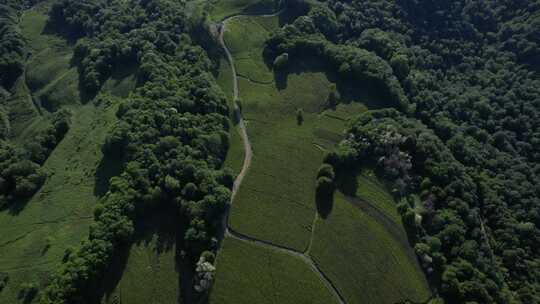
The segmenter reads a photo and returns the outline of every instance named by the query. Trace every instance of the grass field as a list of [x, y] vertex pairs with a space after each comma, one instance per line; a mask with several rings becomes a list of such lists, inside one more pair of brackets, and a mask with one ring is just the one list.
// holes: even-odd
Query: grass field
[[387, 190], [385, 185], [380, 181], [371, 169], [363, 169], [357, 178], [358, 186], [356, 196], [369, 202], [394, 222], [398, 225], [402, 225], [401, 216], [398, 214], [396, 204], [393, 198]]
[[[278, 17], [267, 18], [253, 17], [240, 17], [230, 21], [224, 38], [235, 59], [240, 57], [245, 64], [237, 66], [238, 74], [247, 76], [239, 78], [239, 87], [244, 116], [253, 150], [253, 159], [251, 168], [240, 190], [231, 212], [231, 225], [234, 229], [252, 236], [302, 251], [307, 247], [315, 211], [314, 196], [314, 183], [317, 170], [320, 165], [326, 149], [330, 148], [339, 141], [348, 115], [364, 109], [356, 104], [342, 105], [335, 111], [323, 111], [330, 84], [327, 76], [322, 72], [298, 66], [287, 75], [286, 83], [278, 88], [274, 80], [274, 73], [263, 63], [262, 48], [270, 30], [278, 26]], [[304, 113], [304, 122], [299, 126], [296, 117], [296, 111], [301, 108]], [[245, 66], [256, 66], [256, 74]], [[249, 28], [253, 34], [246, 34], [243, 28]], [[260, 83], [270, 80], [268, 84]], [[234, 150], [229, 153], [234, 156]]]
[[34, 98], [39, 103], [46, 109], [50, 111], [54, 111], [65, 105], [79, 104], [81, 100], [79, 89], [79, 82], [77, 68], [71, 65], [72, 55], [72, 45], [67, 41], [54, 33], [47, 26], [46, 6], [39, 6], [31, 10], [26, 11], [21, 23], [21, 29], [25, 36], [29, 42], [29, 47], [32, 55], [27, 64], [26, 74], [25, 72], [26, 83], [31, 91]]
[[342, 293], [348, 303], [383, 304], [396, 303], [407, 299], [416, 302], [426, 301], [429, 297], [429, 291], [423, 273], [416, 263], [414, 255], [409, 255], [405, 249], [375, 220], [367, 215], [344, 199], [343, 195], [337, 192], [331, 214], [327, 219], [318, 221], [311, 255], [321, 268], [324, 273], [328, 275]]
[[[350, 101], [362, 101], [338, 105], [337, 109], [325, 110], [324, 105], [333, 76], [325, 73], [324, 68], [309, 62], [296, 62], [279, 78], [263, 63], [262, 48], [270, 30], [278, 26], [278, 18], [238, 17], [227, 23], [225, 39], [236, 61], [243, 112], [253, 150], [252, 164], [231, 210], [230, 224], [235, 231], [301, 251], [307, 249], [315, 213], [314, 186], [316, 173], [325, 152], [333, 148], [342, 138], [342, 133], [349, 118], [368, 109], [364, 104], [379, 108], [384, 105], [368, 90], [348, 95]], [[343, 195], [337, 195], [332, 212], [326, 220], [319, 219], [315, 227], [314, 242], [309, 253], [345, 297], [348, 303], [392, 303], [408, 299], [416, 301], [426, 300], [429, 296], [426, 280], [406, 239], [392, 198], [383, 185], [367, 171], [358, 177], [357, 196], [373, 203], [374, 207], [391, 220], [382, 223], [376, 218], [344, 199]], [[256, 286], [255, 279], [241, 280], [250, 276], [252, 266], [244, 265], [247, 254], [241, 255], [237, 251], [249, 251], [235, 241], [234, 247], [228, 239], [220, 254], [216, 283], [211, 298], [216, 303], [226, 300], [239, 302], [243, 294], [236, 290], [254, 289], [258, 292], [265, 287]], [[303, 124], [297, 124], [296, 111], [303, 108]], [[258, 269], [259, 276], [266, 276], [270, 270]], [[229, 158], [238, 157], [238, 150], [231, 150]], [[278, 303], [298, 303], [291, 300], [282, 300]], [[280, 281], [288, 271], [275, 278]], [[387, 230], [387, 225], [392, 225], [392, 232]], [[259, 298], [250, 295], [249, 300]], [[222, 71], [230, 73], [224, 66]]]
[[[304, 263], [300, 260], [279, 252], [263, 248], [231, 238], [226, 238], [217, 262], [219, 270], [210, 297], [209, 304], [254, 304], [286, 303], [305, 304], [326, 304], [335, 303], [335, 300], [313, 271]], [[240, 275], [238, 269], [242, 270]]]
[[105, 303], [113, 304], [120, 303], [141, 304], [152, 303], [159, 304], [182, 303], [180, 296], [179, 268], [176, 262], [176, 243], [175, 230], [177, 219], [170, 215], [175, 212], [156, 213], [153, 217], [144, 219], [144, 222], [139, 224], [136, 240], [129, 250], [127, 257], [120, 256], [106, 277], [109, 281], [105, 283], [110, 290], [106, 291], [104, 298]]
[[230, 139], [230, 146], [224, 166], [232, 169], [235, 174], [238, 174], [241, 170], [244, 159], [244, 150], [240, 134], [238, 128], [234, 124], [232, 109], [234, 109], [233, 100], [233, 82], [231, 68], [226, 60], [222, 59], [220, 63], [220, 68], [218, 76], [216, 80], [219, 86], [221, 87], [227, 98], [229, 107], [231, 110], [231, 128], [229, 133]]
[[228, 0], [224, 1], [220, 0], [211, 0], [212, 6], [210, 13], [210, 21], [221, 21], [227, 17], [242, 13], [257, 12], [272, 12], [274, 8], [274, 0]]

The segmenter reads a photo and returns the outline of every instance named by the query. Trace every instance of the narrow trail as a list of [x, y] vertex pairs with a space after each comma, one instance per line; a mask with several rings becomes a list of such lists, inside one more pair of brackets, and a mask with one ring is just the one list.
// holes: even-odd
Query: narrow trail
[[223, 218], [222, 225], [222, 235], [221, 240], [226, 236], [261, 247], [281, 252], [301, 260], [311, 268], [313, 272], [317, 274], [320, 279], [326, 287], [334, 296], [339, 304], [346, 304], [345, 300], [331, 280], [322, 272], [317, 264], [309, 255], [313, 241], [315, 228], [315, 224], [317, 220], [317, 213], [315, 216], [311, 230], [309, 245], [304, 252], [276, 244], [265, 240], [254, 238], [233, 230], [228, 223], [231, 208], [238, 191], [251, 165], [253, 153], [244, 121], [237, 103], [239, 95], [238, 82], [238, 76], [233, 57], [224, 40], [224, 33], [227, 22], [235, 18], [246, 16], [271, 17], [279, 15], [283, 10], [271, 14], [249, 15], [237, 15], [231, 16], [223, 20], [219, 27], [219, 42], [224, 50], [232, 72], [233, 80], [234, 115], [236, 116], [238, 130], [242, 139], [245, 153], [243, 165], [241, 170], [234, 182], [231, 195], [230, 206]]

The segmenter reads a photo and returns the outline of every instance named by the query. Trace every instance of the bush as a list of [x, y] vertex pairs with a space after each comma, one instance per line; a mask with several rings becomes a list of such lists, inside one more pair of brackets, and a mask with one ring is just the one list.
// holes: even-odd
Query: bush
[[319, 168], [317, 176], [318, 178], [325, 177], [333, 181], [335, 179], [335, 175], [334, 168], [330, 165], [325, 163]]
[[289, 54], [288, 53], [284, 53], [276, 57], [273, 63], [273, 66], [275, 70], [281, 70], [285, 68], [287, 66], [289, 58]]
[[303, 109], [297, 109], [296, 113], [296, 117], [297, 123], [298, 125], [302, 125], [304, 121], [304, 114]]

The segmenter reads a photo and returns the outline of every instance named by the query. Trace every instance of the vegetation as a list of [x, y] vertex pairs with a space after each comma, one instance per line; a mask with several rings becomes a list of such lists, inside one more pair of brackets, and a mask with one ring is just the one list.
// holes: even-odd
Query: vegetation
[[[275, 83], [264, 84], [239, 78], [240, 95], [242, 99], [242, 114], [247, 123], [247, 129], [254, 152], [252, 165], [239, 191], [231, 212], [230, 224], [236, 230], [248, 235], [300, 250], [304, 250], [308, 243], [309, 231], [305, 228], [310, 226], [316, 209], [313, 203], [315, 185], [311, 181], [315, 176], [323, 154], [312, 142], [318, 142], [322, 140], [312, 133], [315, 128], [327, 129], [336, 127], [330, 131], [340, 131], [343, 127], [342, 121], [327, 125], [324, 123], [334, 120], [324, 115], [317, 117], [326, 93], [318, 91], [319, 87], [328, 88], [328, 81], [323, 73], [310, 72], [299, 75], [289, 75], [287, 89], [279, 89]], [[239, 17], [229, 21], [225, 35], [225, 40], [235, 59], [240, 58], [251, 62], [260, 70], [249, 73], [260, 75], [256, 79], [274, 79], [272, 71], [265, 65], [262, 54], [264, 43], [268, 36], [269, 24], [273, 24], [274, 29], [278, 26], [278, 18]], [[304, 121], [301, 127], [297, 123], [297, 108], [302, 108]], [[249, 71], [241, 65], [237, 67], [239, 75], [246, 75]], [[247, 26], [251, 28], [252, 34], [245, 36], [237, 34], [244, 32]], [[274, 193], [277, 186], [281, 190], [279, 194]], [[285, 178], [276, 180], [273, 176], [282, 176]], [[289, 162], [293, 157], [298, 162]], [[281, 208], [276, 208], [276, 204], [280, 204]]]
[[25, 44], [18, 28], [17, 21], [22, 11], [23, 3], [22, 1], [12, 0], [6, 0], [0, 6], [0, 33], [2, 38], [0, 42], [0, 86], [4, 89], [10, 89], [16, 80], [23, 72], [26, 53], [25, 48]]
[[236, 303], [241, 304], [256, 303], [336, 303], [335, 298], [319, 279], [309, 266], [299, 259], [274, 250], [260, 247], [256, 245], [230, 238], [226, 238], [217, 262], [218, 271], [213, 289], [208, 302], [221, 304]]
[[214, 0], [210, 0], [205, 3], [205, 11], [210, 12], [211, 20], [216, 21], [221, 21], [227, 17], [236, 15], [244, 13], [263, 12], [271, 12], [275, 10], [276, 0], [232, 0], [226, 1]]
[[[375, 218], [365, 213], [345, 199], [341, 192], [336, 192], [331, 212], [326, 219], [317, 222], [313, 246], [310, 253], [323, 272], [332, 280], [345, 299], [347, 303], [397, 303], [410, 300], [416, 303], [426, 301], [430, 295], [428, 285], [420, 267], [416, 261], [414, 253], [408, 245], [405, 234], [399, 237], [390, 233], [387, 227]], [[401, 225], [396, 225], [396, 229], [401, 229]]]
[[[230, 224], [235, 231], [311, 256], [349, 303], [426, 301], [430, 293], [414, 259], [420, 262], [437, 303], [540, 303], [540, 78], [540, 5], [539, 1], [313, 0], [183, 0], [4, 0], [0, 6], [0, 264], [0, 303], [37, 302], [48, 304], [109, 302], [175, 298], [189, 302], [264, 302], [325, 303], [333, 301], [311, 268], [293, 257], [252, 243], [227, 238], [216, 262], [224, 214], [228, 209], [234, 174], [240, 170], [243, 155], [241, 139], [231, 124], [232, 105], [239, 104], [253, 148], [253, 163], [231, 209]], [[263, 18], [240, 16], [227, 20], [225, 39], [235, 61], [241, 97], [232, 101], [230, 70], [216, 55], [217, 42], [200, 37], [204, 30], [215, 33], [216, 24], [233, 15], [269, 13], [284, 7], [284, 15]], [[160, 213], [171, 217], [166, 233], [144, 222]], [[149, 276], [153, 279], [150, 293], [140, 287]], [[219, 65], [228, 76], [211, 77]], [[209, 296], [214, 279], [219, 281]], [[217, 84], [229, 90], [225, 95]]]
[[[483, 221], [476, 204], [479, 193], [475, 183], [462, 164], [455, 160], [447, 147], [428, 129], [417, 121], [403, 117], [398, 112], [391, 110], [366, 113], [358, 119], [349, 131], [348, 140], [343, 142], [338, 151], [326, 159], [340, 162], [345, 159], [353, 159], [357, 162], [377, 162], [379, 173], [392, 182], [396, 188], [403, 188], [398, 192], [402, 200], [398, 208], [410, 237], [416, 241], [415, 248], [429, 277], [436, 282], [440, 282], [440, 292], [443, 297], [452, 301], [503, 302], [509, 300], [510, 296], [507, 286], [483, 226]], [[416, 195], [420, 196], [422, 209], [416, 206]]]
[[[168, 1], [151, 1], [133, 5], [119, 2], [110, 4], [98, 1], [86, 3], [65, 0], [57, 3], [50, 12], [54, 22], [64, 24], [71, 34], [81, 38], [75, 49], [75, 59], [79, 61], [83, 88], [91, 94], [98, 90], [111, 74], [116, 65], [125, 62], [139, 65], [140, 87], [122, 103], [117, 112], [119, 122], [108, 137], [103, 149], [107, 157], [118, 157], [112, 151], [120, 152], [125, 163], [124, 172], [111, 180], [109, 190], [94, 212], [94, 223], [87, 238], [52, 279], [43, 297], [44, 303], [84, 302], [91, 299], [115, 252], [132, 240], [136, 215], [150, 211], [164, 204], [175, 206], [185, 224], [176, 231], [182, 237], [186, 257], [193, 267], [203, 251], [216, 249], [215, 234], [229, 198], [232, 179], [229, 174], [219, 170], [228, 147], [228, 125], [226, 100], [215, 87], [207, 73], [209, 64], [202, 50], [192, 45], [186, 33], [188, 29], [183, 3]], [[107, 5], [110, 13], [95, 15], [95, 11]], [[133, 23], [134, 14], [146, 22]]]
[[[346, 3], [332, 0], [320, 2], [290, 0], [286, 4], [297, 18], [290, 24], [277, 31], [267, 44], [267, 55], [271, 59], [285, 51], [292, 57], [309, 52], [319, 55], [346, 76], [366, 79], [386, 92], [406, 118], [390, 112], [379, 112], [365, 116], [350, 130], [351, 138], [340, 148], [347, 149], [338, 154], [347, 165], [384, 160], [379, 164], [399, 198], [407, 197], [399, 208], [409, 231], [419, 243], [417, 250], [426, 270], [443, 299], [449, 303], [536, 303], [540, 301], [538, 279], [537, 227], [538, 183], [538, 101], [540, 96], [538, 74], [538, 13], [540, 8], [536, 2], [464, 1], [443, 2], [423, 1], [353, 1]], [[404, 136], [405, 142], [392, 145], [383, 141], [401, 140], [399, 136]], [[390, 131], [383, 128], [382, 121], [396, 127]]]

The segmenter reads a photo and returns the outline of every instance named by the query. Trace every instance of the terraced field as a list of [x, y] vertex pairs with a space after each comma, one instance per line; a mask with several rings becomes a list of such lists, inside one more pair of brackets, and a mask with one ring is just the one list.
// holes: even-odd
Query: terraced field
[[[306, 276], [304, 272], [292, 275], [299, 282], [311, 281], [310, 286], [317, 286], [316, 282], [325, 282], [327, 292], [334, 290], [339, 294], [331, 301], [345, 303], [392, 303], [405, 300], [425, 301], [429, 296], [427, 284], [404, 235], [392, 198], [383, 187], [372, 179], [357, 189], [359, 197], [366, 199], [374, 199], [378, 202], [370, 206], [372, 213], [356, 205], [358, 198], [347, 199], [338, 193], [331, 216], [323, 220], [316, 215], [314, 180], [325, 151], [330, 150], [340, 139], [348, 118], [367, 109], [360, 98], [354, 102], [340, 105], [334, 110], [326, 110], [324, 106], [333, 77], [324, 72], [324, 68], [309, 62], [297, 62], [283, 75], [277, 75], [263, 62], [262, 49], [270, 31], [279, 26], [278, 17], [239, 16], [225, 21], [225, 43], [234, 58], [242, 112], [253, 151], [252, 163], [231, 208], [229, 224], [233, 238], [226, 238], [218, 258], [216, 282], [210, 297], [210, 303], [266, 303], [276, 299], [281, 303], [318, 303], [306, 295], [293, 299], [279, 298], [282, 293], [290, 294], [289, 286], [278, 286], [265, 283], [267, 274], [274, 276], [273, 280], [289, 281], [289, 270], [275, 275], [274, 265], [261, 262], [262, 257], [275, 254], [290, 263], [298, 257], [307, 265], [316, 262], [312, 273], [321, 275]], [[222, 73], [232, 73], [228, 64], [223, 63], [218, 80], [226, 92], [232, 90], [232, 79]], [[229, 153], [227, 164], [239, 171], [243, 153], [234, 147]], [[297, 109], [303, 110], [303, 122], [297, 122]], [[374, 217], [374, 210], [384, 221]], [[389, 288], [393, 291], [388, 295], [383, 292]], [[239, 139], [232, 135], [232, 144]], [[360, 176], [358, 181], [363, 182], [366, 176]], [[402, 283], [403, 275], [407, 276], [407, 282]], [[364, 104], [374, 104], [374, 99]], [[387, 231], [389, 225], [393, 230]]]
[[[218, 265], [219, 269], [216, 276], [216, 283], [211, 293], [209, 302], [224, 304], [233, 303], [238, 304], [265, 303], [309, 303], [316, 304], [337, 303], [309, 266], [302, 261], [284, 253], [262, 247], [231, 238], [227, 238], [223, 245], [222, 252], [219, 257]], [[237, 272], [241, 269], [241, 273]]]
[[[346, 199], [344, 195], [338, 192], [335, 196], [332, 212], [325, 220], [318, 221], [312, 249], [310, 253], [318, 264], [342, 293], [347, 303], [397, 303], [407, 299], [416, 302], [423, 302], [430, 298], [427, 283], [416, 262], [414, 252], [408, 245], [405, 233], [398, 235], [391, 233], [381, 221], [356, 206]], [[401, 226], [395, 228], [401, 230]]]

